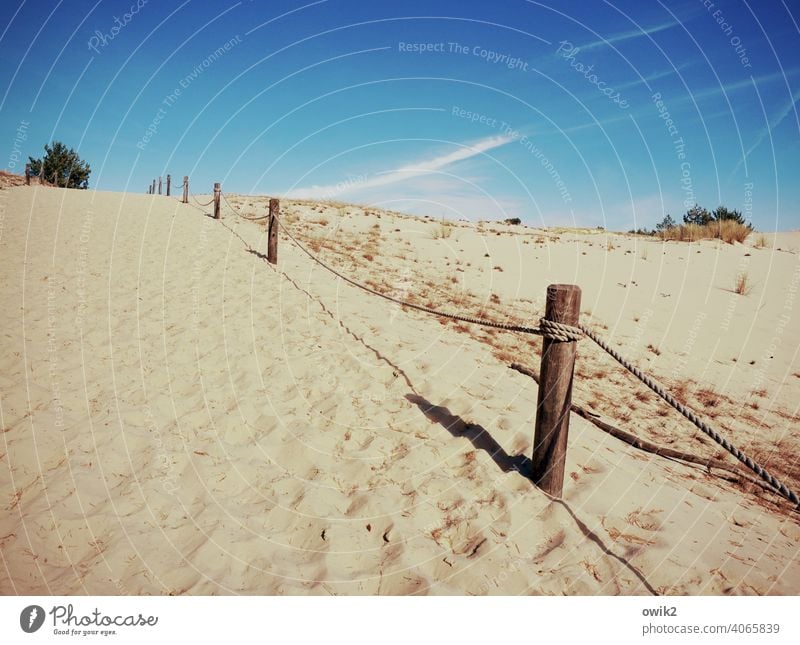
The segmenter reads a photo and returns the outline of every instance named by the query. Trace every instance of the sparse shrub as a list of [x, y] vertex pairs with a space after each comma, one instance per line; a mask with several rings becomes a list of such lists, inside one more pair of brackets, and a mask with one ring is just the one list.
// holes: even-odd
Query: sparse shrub
[[757, 248], [764, 248], [768, 245], [766, 236], [764, 234], [760, 234], [756, 239], [755, 246]]
[[434, 230], [432, 235], [434, 239], [445, 239], [449, 238], [452, 234], [452, 226], [449, 224], [442, 217], [442, 219], [438, 226]]
[[521, 223], [521, 219], [517, 217], [515, 218], [504, 219], [504, 223], [511, 225], [520, 225]]

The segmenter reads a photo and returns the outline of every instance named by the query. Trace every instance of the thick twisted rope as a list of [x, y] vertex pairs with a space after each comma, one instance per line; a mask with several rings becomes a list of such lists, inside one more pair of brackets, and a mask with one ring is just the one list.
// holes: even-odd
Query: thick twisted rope
[[800, 497], [793, 491], [766, 470], [701, 419], [691, 410], [682, 404], [666, 391], [663, 386], [647, 375], [606, 343], [584, 325], [579, 325], [580, 329], [592, 340], [647, 386], [656, 394], [684, 416], [697, 427], [768, 483], [782, 495], [797, 506], [800, 506]]
[[300, 243], [284, 225], [279, 218], [276, 218], [280, 227], [294, 243], [299, 248], [314, 261], [328, 271], [351, 285], [396, 304], [429, 314], [453, 320], [509, 331], [539, 335], [552, 340], [566, 342], [579, 340], [583, 335], [582, 331], [575, 327], [543, 319], [539, 320], [539, 327], [528, 327], [496, 322], [474, 317], [451, 313], [408, 302], [373, 289], [344, 275], [321, 260]]

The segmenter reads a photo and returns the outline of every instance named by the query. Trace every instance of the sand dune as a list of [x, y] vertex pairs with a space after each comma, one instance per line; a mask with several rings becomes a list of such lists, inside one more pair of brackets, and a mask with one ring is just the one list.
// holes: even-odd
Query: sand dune
[[[22, 187], [5, 189], [0, 245], [3, 260], [0, 469], [0, 592], [7, 594], [796, 594], [800, 589], [798, 517], [780, 497], [749, 480], [636, 451], [573, 414], [563, 501], [550, 500], [516, 469], [531, 452], [537, 388], [531, 379], [507, 368], [512, 359], [537, 368], [540, 339], [483, 331], [400, 308], [346, 285], [320, 268], [282, 236], [276, 269], [264, 262], [265, 226], [237, 218], [225, 207], [222, 223], [166, 197]], [[347, 206], [284, 201], [284, 222], [328, 262], [398, 297], [532, 324], [541, 313], [547, 283], [574, 282], [583, 288], [583, 317], [647, 370], [676, 389], [733, 440], [798, 489], [798, 442], [800, 233], [773, 234], [764, 248], [707, 241], [690, 245], [593, 232], [545, 231], [502, 225], [439, 222]], [[574, 400], [627, 431], [666, 445], [736, 463], [678, 415], [658, 402], [587, 341], [580, 342]], [[229, 198], [243, 213], [263, 215], [263, 198]], [[746, 297], [731, 291], [736, 274], [746, 270], [754, 287]]]

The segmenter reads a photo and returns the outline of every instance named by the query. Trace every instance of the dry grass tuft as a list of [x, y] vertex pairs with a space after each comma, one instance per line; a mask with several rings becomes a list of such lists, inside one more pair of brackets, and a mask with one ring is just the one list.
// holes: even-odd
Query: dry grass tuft
[[445, 239], [449, 238], [452, 234], [452, 226], [443, 219], [433, 231], [432, 235], [433, 239]]
[[737, 275], [734, 287], [734, 292], [740, 295], [745, 295], [749, 294], [752, 289], [752, 285], [748, 281], [748, 272], [744, 272]]
[[651, 344], [647, 344], [647, 349], [657, 356], [661, 356], [661, 350]]
[[748, 226], [731, 220], [724, 220], [719, 222], [711, 222], [705, 225], [685, 224], [662, 230], [658, 234], [663, 241], [687, 241], [691, 242], [703, 239], [719, 239], [731, 245], [734, 241], [742, 243], [753, 230]]
[[719, 395], [710, 388], [704, 388], [697, 391], [696, 396], [697, 400], [706, 408], [718, 406], [721, 400]]

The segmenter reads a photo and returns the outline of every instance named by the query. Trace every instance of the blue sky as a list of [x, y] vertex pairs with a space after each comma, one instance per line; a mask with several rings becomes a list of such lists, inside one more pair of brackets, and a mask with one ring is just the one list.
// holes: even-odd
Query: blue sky
[[429, 1], [367, 2], [320, 0], [315, 2], [81, 1], [60, 2], [5, 0], [0, 8], [0, 140], [3, 146], [2, 167], [20, 172], [28, 155], [39, 156], [45, 142], [58, 138], [74, 148], [92, 165], [91, 188], [143, 192], [153, 176], [190, 174], [193, 192], [208, 192], [215, 180], [228, 192], [314, 197], [373, 204], [417, 213], [475, 220], [517, 217], [536, 226], [651, 227], [668, 212], [677, 219], [695, 202], [712, 209], [721, 203], [743, 211], [761, 231], [800, 228], [800, 4], [790, 0], [756, 3], [736, 1], [629, 2]]

